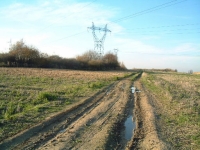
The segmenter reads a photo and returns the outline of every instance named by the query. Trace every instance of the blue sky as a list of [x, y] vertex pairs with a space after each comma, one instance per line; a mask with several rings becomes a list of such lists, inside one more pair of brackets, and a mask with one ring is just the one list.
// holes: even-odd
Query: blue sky
[[[92, 26], [92, 21], [98, 27], [103, 27], [108, 23], [108, 29], [113, 32], [107, 34], [104, 45], [104, 53], [118, 49], [118, 53], [119, 61], [123, 62], [129, 68], [169, 68], [176, 69], [181, 72], [187, 72], [192, 69], [195, 72], [200, 70], [200, 0], [139, 0], [117, 0], [113, 1], [101, 0], [92, 0], [88, 1], [82, 0], [9, 0], [5, 1], [0, 1], [0, 52], [8, 52], [10, 38], [13, 44], [22, 38], [28, 45], [33, 45], [41, 51], [50, 55], [56, 54], [62, 57], [71, 58], [81, 54], [89, 50], [93, 49], [94, 45], [92, 32], [86, 28]], [[104, 33], [97, 32], [99, 39]]]

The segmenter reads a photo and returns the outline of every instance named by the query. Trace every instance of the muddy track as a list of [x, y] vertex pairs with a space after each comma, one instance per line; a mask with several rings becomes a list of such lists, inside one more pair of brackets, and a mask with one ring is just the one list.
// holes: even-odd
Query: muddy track
[[[16, 136], [1, 142], [0, 147], [1, 148], [15, 149], [15, 148], [19, 147], [19, 149], [24, 145], [35, 145], [31, 147], [35, 148], [39, 145], [36, 145], [42, 143], [53, 137], [65, 127], [69, 125], [77, 119], [83, 114], [94, 108], [97, 104], [117, 83], [115, 83], [97, 93], [93, 96], [86, 100], [82, 103], [78, 104], [67, 110], [56, 115], [51, 117], [43, 122], [21, 133]], [[43, 134], [45, 134], [45, 138], [42, 139], [42, 133]], [[41, 137], [41, 139], [38, 139], [38, 137]], [[35, 138], [38, 140], [33, 140]], [[19, 146], [14, 146], [17, 145]]]
[[[111, 89], [109, 93], [101, 99], [102, 100], [98, 103], [91, 109], [86, 113], [81, 116], [75, 121], [67, 128], [61, 133], [57, 135], [52, 139], [45, 144], [39, 147], [39, 149], [48, 149], [52, 148], [57, 149], [95, 149], [97, 148], [106, 149], [106, 144], [108, 137], [112, 132], [111, 131], [113, 126], [118, 120], [119, 115], [124, 109], [128, 100], [123, 100], [128, 97], [126, 92], [128, 88], [129, 90], [130, 84], [127, 80], [123, 80], [116, 84], [116, 86]], [[110, 145], [115, 145], [112, 143], [110, 143]]]
[[159, 134], [156, 125], [155, 108], [153, 104], [152, 105], [152, 100], [145, 88], [142, 84], [140, 80], [140, 79], [135, 82], [135, 86], [142, 92], [135, 93], [135, 107], [134, 112], [136, 119], [136, 128], [134, 132], [134, 136], [133, 136], [131, 141], [128, 149], [139, 149], [144, 150], [148, 149], [157, 150], [167, 150], [168, 148], [166, 144], [160, 139], [159, 138]]
[[[123, 128], [123, 122], [128, 115], [128, 111], [133, 109], [133, 99], [131, 99], [130, 87], [132, 83], [130, 80], [124, 79], [113, 84], [99, 92], [90, 98], [81, 103], [74, 106], [70, 109], [60, 113], [33, 127], [19, 134], [14, 137], [4, 140], [0, 145], [0, 149], [63, 149], [107, 149], [114, 148], [118, 149], [126, 146], [127, 141], [121, 136], [121, 131]], [[118, 128], [117, 132], [113, 132]]]
[[[38, 149], [42, 150], [46, 149], [65, 150], [85, 149], [89, 150], [100, 149], [130, 150], [135, 149], [156, 149], [163, 150], [168, 149], [165, 143], [159, 139], [156, 125], [155, 108], [152, 102], [152, 100], [145, 88], [140, 81], [140, 73], [134, 82], [129, 79], [124, 79], [116, 82], [105, 88], [89, 98], [81, 101], [70, 108], [53, 116], [48, 118], [41, 123], [25, 131], [0, 143], [0, 149], [11, 149], [18, 150], [24, 149], [28, 150], [34, 149]], [[136, 125], [135, 130], [131, 131], [134, 134], [130, 140], [125, 139], [125, 126], [124, 124], [126, 120], [132, 114]], [[134, 85], [141, 92], [131, 93], [130, 87]]]

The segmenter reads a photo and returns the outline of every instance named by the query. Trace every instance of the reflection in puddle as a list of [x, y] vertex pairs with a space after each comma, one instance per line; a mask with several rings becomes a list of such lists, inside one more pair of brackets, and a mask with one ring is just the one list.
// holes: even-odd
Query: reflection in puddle
[[133, 135], [133, 131], [135, 128], [135, 121], [134, 123], [132, 119], [133, 117], [134, 116], [129, 116], [125, 122], [125, 138], [126, 140], [130, 140]]
[[66, 131], [66, 129], [63, 129], [58, 132], [61, 133], [62, 133]]

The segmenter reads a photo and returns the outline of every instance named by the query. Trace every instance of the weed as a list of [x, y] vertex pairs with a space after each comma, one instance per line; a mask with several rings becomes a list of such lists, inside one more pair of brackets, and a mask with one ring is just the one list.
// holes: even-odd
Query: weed
[[181, 125], [189, 122], [190, 118], [189, 116], [185, 114], [182, 114], [177, 117], [177, 122]]
[[16, 107], [13, 102], [12, 102], [10, 103], [9, 103], [6, 109], [6, 111], [4, 115], [4, 117], [6, 120], [10, 120], [13, 118], [11, 117], [15, 112]]
[[117, 81], [123, 78], [121, 77], [116, 76], [114, 77], [113, 78], [114, 81]]
[[192, 140], [194, 140], [194, 142], [198, 145], [200, 145], [200, 133], [196, 134], [191, 136]]
[[44, 92], [40, 93], [38, 96], [38, 99], [47, 99], [49, 101], [55, 100], [59, 97], [55, 94], [46, 92], [42, 93]]
[[90, 83], [89, 86], [88, 84], [89, 88], [95, 89], [99, 89], [106, 85], [106, 83], [105, 82], [101, 82], [97, 81], [99, 82]]

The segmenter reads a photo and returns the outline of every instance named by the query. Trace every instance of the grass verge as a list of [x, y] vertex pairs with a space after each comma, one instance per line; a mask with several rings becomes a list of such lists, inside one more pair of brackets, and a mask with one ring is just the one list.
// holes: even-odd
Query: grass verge
[[161, 132], [160, 132], [164, 141], [171, 145], [173, 149], [200, 149], [200, 136], [199, 132], [200, 124], [200, 76], [198, 75], [181, 74], [175, 73], [149, 73], [142, 77], [142, 82], [145, 87], [153, 96], [157, 104], [156, 112], [157, 120], [157, 125]]

